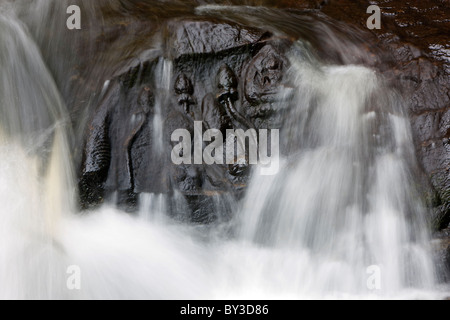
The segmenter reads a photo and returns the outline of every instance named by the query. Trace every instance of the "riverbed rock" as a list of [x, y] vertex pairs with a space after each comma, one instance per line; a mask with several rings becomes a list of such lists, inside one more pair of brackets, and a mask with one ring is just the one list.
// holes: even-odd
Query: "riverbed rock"
[[[282, 53], [283, 49], [288, 49], [292, 42], [277, 38], [266, 30], [241, 26], [235, 23], [197, 19], [172, 19], [161, 28], [161, 37], [165, 37], [162, 54], [148, 61], [142, 57], [134, 61], [126, 72], [108, 80], [98, 104], [91, 116], [86, 133], [80, 188], [83, 207], [89, 207], [117, 194], [118, 205], [128, 210], [137, 204], [140, 193], [171, 194], [177, 192], [184, 195], [196, 221], [206, 219], [206, 212], [213, 212], [208, 201], [214, 201], [215, 196], [226, 194], [239, 198], [247, 183], [251, 171], [244, 165], [210, 165], [194, 164], [172, 165], [171, 154], [175, 143], [169, 139], [176, 129], [185, 129], [194, 137], [194, 121], [203, 121], [203, 130], [218, 128], [226, 139], [226, 129], [243, 129], [256, 128], [262, 124], [258, 119], [268, 120], [272, 114], [257, 112], [265, 104], [275, 105], [275, 101], [270, 98], [282, 84], [282, 73], [288, 65]], [[198, 200], [202, 205], [192, 203]], [[262, 80], [271, 78], [269, 83]], [[265, 61], [266, 55], [272, 58]]]
[[[119, 82], [118, 78], [132, 70], [142, 75], [142, 65], [151, 62], [155, 70], [163, 57], [173, 62], [172, 70], [174, 74], [167, 97], [158, 96], [162, 87], [154, 83], [148, 87], [156, 93], [156, 102], [163, 100], [172, 106], [169, 110], [162, 110], [156, 115], [166, 119], [180, 117], [175, 122], [181, 125], [192, 119], [208, 118], [211, 125], [226, 127], [230, 122], [235, 128], [268, 127], [268, 119], [276, 112], [276, 95], [272, 91], [283, 84], [283, 72], [289, 67], [283, 56], [292, 42], [299, 38], [307, 40], [324, 62], [339, 64], [362, 64], [373, 68], [392, 81], [393, 86], [403, 93], [411, 120], [419, 163], [431, 186], [425, 194], [435, 212], [430, 218], [435, 229], [445, 228], [450, 219], [450, 145], [450, 39], [444, 31], [450, 30], [450, 2], [442, 0], [398, 0], [370, 1], [366, 0], [316, 1], [310, 0], [248, 1], [249, 5], [261, 5], [278, 9], [265, 17], [266, 25], [250, 24], [233, 18], [232, 13], [213, 13], [215, 7], [198, 9], [199, 2], [192, 0], [168, 7], [129, 0], [114, 4], [126, 11], [127, 15], [108, 13], [111, 17], [98, 35], [96, 49], [110, 46], [112, 52], [124, 51], [123, 57], [98, 60], [113, 63], [108, 79], [99, 77], [99, 73], [86, 67], [79, 80], [91, 73], [99, 84], [111, 79], [110, 86], [134, 109], [138, 101], [125, 100], [138, 96], [145, 83], [132, 84], [136, 75], [130, 77], [131, 84]], [[105, 162], [119, 155], [106, 144], [100, 142], [97, 160], [92, 162], [93, 149], [86, 145], [81, 184], [84, 201], [96, 202], [104, 197], [94, 191], [109, 180]], [[132, 127], [125, 136], [132, 145], [131, 158], [153, 159], [142, 161], [132, 160], [130, 166], [140, 168], [145, 172], [157, 171], [159, 161], [143, 150], [155, 142], [134, 138]], [[150, 191], [171, 190], [168, 170], [158, 170], [156, 188], [150, 187], [147, 178], [138, 183], [140, 176], [126, 171], [125, 177], [132, 177], [132, 186], [126, 183], [120, 188], [131, 187], [132, 193]], [[228, 105], [222, 103], [216, 98], [221, 95], [217, 76], [225, 65], [236, 78], [238, 98]], [[105, 121], [100, 106], [90, 117], [96, 126], [89, 126], [86, 141], [111, 139], [111, 134], [105, 129], [111, 120]], [[381, 30], [367, 30], [366, 22], [370, 15], [366, 11], [369, 5], [379, 5], [382, 13]], [[211, 187], [208, 192], [236, 188], [228, 174], [222, 187]], [[185, 90], [174, 86], [177, 77], [193, 87]], [[276, 35], [270, 25], [271, 19], [276, 22], [285, 35]], [[146, 130], [151, 130], [151, 116], [144, 110], [142, 114], [147, 124]], [[164, 39], [160, 48], [151, 47], [156, 39]], [[327, 39], [325, 30], [331, 30], [335, 34]], [[78, 114], [81, 107], [75, 105], [73, 113]], [[289, 21], [301, 21], [301, 28]], [[80, 80], [79, 87], [87, 86]], [[226, 4], [239, 4], [237, 0]], [[94, 87], [92, 78], [88, 84]], [[201, 15], [206, 10], [210, 15]], [[116, 180], [123, 182], [130, 178]], [[85, 66], [93, 65], [86, 61]]]

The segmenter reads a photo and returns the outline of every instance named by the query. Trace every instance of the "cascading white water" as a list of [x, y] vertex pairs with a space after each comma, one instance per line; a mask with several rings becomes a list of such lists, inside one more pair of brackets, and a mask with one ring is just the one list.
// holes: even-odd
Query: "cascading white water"
[[[381, 286], [378, 294], [394, 295], [409, 287], [432, 288], [434, 281], [434, 272], [428, 247], [426, 229], [423, 219], [425, 212], [414, 191], [414, 178], [411, 174], [408, 159], [415, 158], [408, 119], [399, 113], [401, 100], [393, 91], [383, 87], [382, 79], [378, 79], [374, 71], [359, 66], [327, 67], [313, 68], [295, 59], [292, 65], [297, 88], [296, 107], [291, 115], [292, 124], [288, 134], [302, 147], [297, 155], [288, 160], [283, 172], [277, 177], [255, 177], [242, 213], [241, 238], [249, 243], [259, 243], [268, 248], [278, 249], [285, 252], [286, 267], [295, 269], [296, 277], [286, 279], [285, 288], [290, 287], [298, 293], [321, 296], [372, 293], [367, 286], [368, 272], [373, 265], [381, 269]], [[293, 265], [287, 266], [289, 259], [293, 259]], [[260, 274], [262, 283], [266, 276]], [[303, 257], [296, 260], [296, 254]]]
[[168, 98], [170, 95], [170, 86], [172, 82], [173, 66], [173, 62], [167, 59], [161, 59], [158, 63], [157, 70], [155, 73], [155, 83], [157, 83], [158, 92], [156, 95], [155, 107], [155, 111], [153, 123], [154, 138], [154, 148], [155, 152], [159, 153], [163, 153], [164, 148], [163, 143], [164, 145], [163, 130], [164, 132], [163, 123], [162, 112], [163, 108], [168, 102]]
[[[12, 18], [0, 16], [0, 43], [0, 62], [4, 71], [0, 76], [1, 103], [0, 140], [0, 298], [81, 298], [218, 299], [345, 298], [439, 298], [446, 295], [435, 288], [433, 267], [428, 246], [428, 237], [423, 219], [425, 212], [414, 192], [412, 166], [413, 151], [408, 120], [402, 114], [401, 100], [371, 69], [355, 66], [322, 66], [291, 55], [291, 81], [295, 87], [294, 104], [285, 121], [289, 142], [298, 153], [282, 160], [282, 169], [278, 176], [254, 176], [240, 210], [230, 225], [238, 227], [235, 236], [223, 235], [220, 225], [212, 229], [177, 224], [167, 219], [143, 219], [131, 217], [108, 206], [80, 217], [72, 210], [71, 163], [63, 107], [57, 91], [35, 45], [21, 24]], [[158, 216], [167, 200], [158, 195], [143, 195], [141, 217]], [[71, 291], [67, 286], [71, 266], [79, 266], [81, 289]], [[368, 287], [370, 266], [380, 267], [380, 290]], [[47, 152], [36, 152], [29, 141], [42, 141], [37, 149], [47, 148]], [[170, 77], [170, 66], [166, 61], [162, 75]], [[15, 139], [16, 135], [33, 138]]]
[[69, 131], [64, 127], [68, 119], [57, 88], [41, 57], [39, 50], [29, 35], [24, 25], [14, 18], [14, 13], [7, 10], [4, 14], [0, 11], [0, 63], [2, 72], [0, 76], [0, 202], [2, 208], [0, 218], [2, 245], [0, 249], [0, 280], [3, 285], [0, 294], [0, 298], [47, 298], [66, 297], [67, 290], [62, 290], [58, 284], [64, 280], [62, 268], [64, 261], [55, 238], [58, 233], [60, 221], [65, 213], [69, 213], [73, 206], [73, 178], [66, 135]]

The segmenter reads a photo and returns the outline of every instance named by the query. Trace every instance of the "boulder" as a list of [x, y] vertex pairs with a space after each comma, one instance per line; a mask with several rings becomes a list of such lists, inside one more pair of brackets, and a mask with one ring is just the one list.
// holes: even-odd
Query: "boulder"
[[[167, 21], [161, 29], [160, 37], [165, 39], [162, 54], [149, 60], [141, 58], [133, 61], [127, 71], [109, 80], [88, 123], [80, 181], [81, 202], [85, 208], [96, 205], [115, 195], [119, 206], [131, 211], [136, 207], [140, 193], [166, 194], [172, 196], [176, 193], [182, 194], [193, 212], [192, 216], [195, 221], [211, 220], [205, 212], [213, 212], [208, 201], [215, 201], [214, 198], [224, 193], [239, 199], [246, 185], [250, 172], [247, 165], [172, 165], [171, 154], [175, 143], [169, 139], [176, 129], [186, 129], [194, 136], [193, 121], [203, 121], [205, 129], [220, 129], [225, 136], [226, 129], [246, 129], [259, 127], [273, 115], [267, 111], [267, 104], [274, 106], [277, 89], [282, 86], [283, 73], [288, 63], [281, 53], [293, 43], [273, 36], [269, 31], [221, 21], [206, 21], [199, 19], [174, 19]], [[160, 83], [162, 79], [168, 79], [168, 85]]]
[[[257, 19], [239, 19], [231, 13], [212, 13], [201, 15], [195, 8], [201, 3], [195, 0], [172, 6], [154, 6], [145, 1], [127, 1], [119, 3], [127, 13], [126, 17], [116, 12], [112, 21], [98, 37], [97, 48], [109, 44], [113, 52], [126, 51], [126, 59], [115, 54], [105, 61], [114, 64], [115, 76], [110, 81], [109, 89], [91, 115], [88, 127], [80, 183], [83, 202], [97, 202], [104, 197], [104, 190], [121, 189], [128, 196], [144, 192], [171, 192], [174, 188], [180, 190], [196, 190], [189, 185], [201, 184], [206, 193], [235, 190], [245, 186], [246, 179], [242, 177], [236, 180], [228, 173], [243, 171], [226, 168], [214, 170], [215, 174], [225, 174], [220, 185], [213, 186], [203, 168], [188, 170], [189, 174], [174, 172], [169, 168], [158, 169], [167, 158], [167, 154], [158, 159], [148, 146], [156, 143], [145, 138], [144, 130], [152, 131], [152, 118], [158, 116], [171, 128], [186, 126], [194, 119], [207, 119], [210, 126], [224, 128], [231, 125], [235, 128], [269, 127], [277, 108], [276, 91], [283, 83], [283, 72], [289, 67], [284, 55], [295, 39], [304, 38], [324, 62], [339, 64], [362, 64], [376, 69], [404, 94], [412, 125], [418, 158], [423, 171], [431, 186], [425, 193], [435, 213], [430, 216], [435, 229], [445, 228], [450, 219], [449, 205], [450, 201], [450, 39], [443, 31], [450, 30], [449, 14], [450, 2], [441, 0], [398, 0], [370, 1], [366, 0], [318, 1], [249, 1], [248, 5], [257, 4], [277, 8], [271, 14]], [[168, 96], [160, 96], [160, 84], [154, 83], [154, 75], [163, 57], [173, 61], [173, 73]], [[118, 99], [133, 111], [135, 123], [124, 132], [113, 129], [116, 121], [125, 119], [114, 99]], [[382, 13], [381, 30], [368, 30], [366, 25], [368, 5], [379, 5]], [[137, 101], [143, 92], [154, 92], [155, 105], [142, 108]], [[171, 108], [161, 110], [154, 109], [162, 100]], [[155, 49], [148, 48], [159, 40], [164, 39]], [[178, 180], [177, 175], [191, 177]], [[144, 105], [153, 104], [148, 98]], [[195, 195], [190, 196], [203, 196], [202, 191]], [[101, 72], [91, 72], [97, 77]], [[123, 171], [120, 175], [112, 172]], [[127, 34], [126, 39], [119, 34]], [[79, 87], [86, 86], [81, 81]], [[139, 170], [146, 174], [136, 174]], [[126, 141], [125, 147], [120, 141]]]

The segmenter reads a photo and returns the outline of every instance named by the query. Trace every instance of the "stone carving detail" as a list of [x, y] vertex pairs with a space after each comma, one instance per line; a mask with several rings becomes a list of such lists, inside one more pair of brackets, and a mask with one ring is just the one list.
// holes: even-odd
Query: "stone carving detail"
[[184, 73], [178, 76], [175, 82], [175, 88], [174, 86], [175, 91], [178, 96], [178, 101], [179, 105], [183, 107], [184, 113], [192, 115], [194, 110], [191, 110], [191, 106], [195, 104], [195, 101], [192, 95], [194, 94], [194, 89], [191, 81]]
[[225, 64], [221, 66], [218, 73], [217, 80], [218, 85], [217, 86], [219, 91], [217, 96], [218, 100], [221, 104], [225, 104], [228, 102], [233, 103], [238, 100], [239, 96], [237, 89], [238, 85], [238, 81], [234, 73], [229, 66]]
[[[218, 18], [211, 20], [197, 17], [180, 17], [160, 23], [154, 36], [165, 41], [164, 52], [154, 52], [142, 59], [149, 60], [160, 54], [174, 62], [175, 76], [182, 73], [187, 74], [195, 83], [195, 92], [179, 90], [180, 95], [187, 94], [199, 104], [198, 110], [193, 110], [192, 100], [179, 98], [165, 105], [161, 115], [164, 123], [180, 102], [188, 114], [194, 112], [196, 120], [205, 120], [210, 126], [225, 129], [240, 124], [233, 122], [224, 106], [218, 102], [215, 77], [221, 65], [227, 64], [237, 77], [239, 99], [232, 104], [241, 114], [257, 128], [276, 128], [270, 118], [277, 109], [276, 96], [277, 84], [284, 81], [283, 74], [287, 67], [284, 53], [292, 44], [288, 38], [279, 38], [261, 28], [252, 28]], [[426, 173], [425, 178], [430, 178], [439, 195], [432, 205], [439, 206], [446, 219], [438, 224], [446, 225], [450, 216], [450, 174], [448, 162], [450, 153], [448, 123], [439, 119], [448, 119], [450, 90], [448, 66], [443, 59], [448, 37], [439, 32], [449, 22], [443, 18], [449, 7], [448, 1], [440, 1], [439, 8], [418, 13], [425, 24], [410, 23], [408, 27], [402, 26], [402, 37], [394, 37], [389, 41], [381, 41], [381, 45], [366, 46], [367, 42], [375, 45], [377, 37], [364, 41], [349, 49], [345, 60], [332, 45], [331, 37], [327, 36], [317, 48], [321, 58], [334, 64], [348, 63], [365, 65], [379, 69], [388, 78], [402, 79], [410, 97], [408, 104], [411, 109], [419, 159]], [[118, 129], [108, 118], [121, 118], [114, 110], [119, 110], [119, 104], [123, 105], [123, 118], [121, 122], [125, 123], [135, 107], [121, 97], [120, 89], [131, 95], [137, 84], [135, 79], [141, 74], [153, 75], [151, 68], [138, 72], [138, 68], [124, 77], [120, 88], [113, 80], [110, 87], [116, 87], [102, 103], [89, 123], [90, 128], [84, 145], [85, 153], [84, 165], [80, 171], [82, 190], [82, 203], [101, 202], [100, 190], [105, 187], [105, 176], [110, 175], [115, 157], [122, 157], [116, 135], [111, 133]], [[331, 4], [326, 13], [333, 19], [351, 23], [360, 18], [349, 4], [343, 12], [338, 0], [335, 5]], [[120, 60], [112, 60], [107, 69], [115, 70], [142, 57], [117, 54]], [[310, 29], [308, 33], [293, 31], [292, 37], [300, 36], [314, 45], [322, 31]], [[138, 53], [141, 49], [148, 54], [147, 48], [135, 48], [145, 44], [153, 31], [136, 34], [138, 42], [131, 42]], [[389, 1], [397, 20], [402, 21], [407, 18], [404, 10], [398, 10], [403, 5], [403, 1]], [[139, 162], [151, 162], [147, 157], [131, 150], [132, 167]], [[103, 45], [107, 43], [115, 44], [124, 37], [114, 35], [114, 40], [108, 36], [97, 39]], [[79, 81], [74, 82], [82, 88], [90, 88], [81, 76]], [[188, 126], [192, 118], [191, 114], [178, 125]], [[392, 62], [392, 69], [379, 64], [387, 59]], [[105, 66], [85, 64], [94, 70], [101, 70]], [[148, 173], [141, 179], [150, 181], [154, 178]], [[363, 55], [355, 54], [362, 47], [368, 53]], [[317, 1], [297, 1], [301, 7], [311, 7], [302, 3]], [[399, 28], [394, 28], [393, 35], [398, 34]], [[148, 21], [143, 19], [146, 31]], [[291, 4], [295, 1], [280, 1]], [[137, 27], [133, 22], [129, 28]], [[90, 74], [101, 74], [90, 70]], [[165, 162], [164, 166], [170, 166], [170, 162]], [[119, 48], [127, 48], [122, 43]], [[365, 11], [361, 11], [364, 20]]]
[[[258, 129], [262, 122], [258, 118], [268, 119], [273, 114], [265, 111], [276, 103], [276, 95], [282, 82], [286, 61], [267, 38], [252, 44], [246, 44], [219, 52], [199, 52], [183, 54], [173, 61], [175, 78], [172, 84], [172, 94], [155, 90], [155, 73], [159, 59], [148, 61], [111, 80], [109, 88], [92, 117], [87, 134], [80, 186], [82, 202], [87, 205], [99, 203], [109, 195], [118, 194], [118, 204], [129, 208], [137, 204], [139, 193], [182, 194], [194, 211], [206, 210], [212, 196], [227, 193], [239, 198], [246, 186], [251, 170], [247, 153], [236, 155], [237, 163], [232, 165], [225, 164], [188, 164], [174, 165], [171, 161], [171, 153], [175, 144], [171, 140], [172, 133], [178, 129], [186, 129], [194, 138], [194, 121], [203, 121], [203, 132], [209, 129], [219, 129], [223, 134], [225, 149], [236, 147], [227, 145], [227, 129]], [[155, 110], [155, 99], [162, 108]], [[208, 145], [204, 141], [203, 149]]]
[[80, 191], [84, 206], [94, 205], [102, 200], [105, 191], [117, 192], [118, 204], [126, 207], [135, 205], [136, 199], [136, 181], [137, 158], [145, 157], [145, 153], [139, 153], [135, 146], [135, 142], [141, 137], [141, 133], [151, 131], [147, 126], [152, 124], [149, 120], [154, 115], [154, 96], [153, 91], [147, 83], [145, 78], [137, 79], [137, 68], [132, 68], [129, 72], [111, 82], [99, 106], [92, 116], [88, 132], [82, 167], [82, 175], [80, 181]]
[[216, 82], [217, 83], [216, 92], [207, 94], [203, 99], [202, 106], [202, 114], [196, 118], [203, 121], [206, 129], [219, 129], [224, 135], [226, 130], [233, 128], [232, 118], [232, 113], [231, 109], [234, 109], [234, 105], [238, 99], [239, 96], [237, 91], [238, 83], [237, 79], [233, 72], [227, 65], [223, 65], [219, 70]]
[[251, 107], [249, 113], [249, 117], [266, 117], [271, 115], [275, 111], [270, 107], [262, 107], [263, 104], [272, 104], [277, 102], [280, 89], [283, 79], [283, 75], [287, 61], [272, 45], [265, 45], [251, 61], [244, 77], [245, 82], [244, 87], [246, 100], [250, 103]]
[[236, 104], [239, 99], [238, 86], [238, 81], [233, 71], [227, 65], [223, 65], [219, 70], [217, 82], [219, 91], [217, 97], [219, 103], [223, 106], [230, 118], [234, 120], [233, 122], [236, 128], [236, 121], [238, 127], [244, 126], [246, 129], [253, 128], [253, 124], [252, 124], [244, 117], [237, 111]]

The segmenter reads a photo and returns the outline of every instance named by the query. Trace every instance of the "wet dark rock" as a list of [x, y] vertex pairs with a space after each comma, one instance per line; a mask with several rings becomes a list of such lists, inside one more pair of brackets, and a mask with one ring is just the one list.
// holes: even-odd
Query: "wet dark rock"
[[191, 20], [193, 21], [186, 20], [182, 21], [178, 20], [174, 20], [169, 22], [167, 26], [169, 53], [171, 58], [176, 59], [186, 55], [203, 54], [215, 54], [224, 51], [256, 43], [261, 39], [264, 34], [264, 30], [259, 30], [255, 28], [245, 28], [239, 25], [213, 21]]
[[175, 92], [178, 96], [178, 103], [183, 109], [186, 114], [192, 114], [191, 106], [195, 104], [195, 101], [192, 95], [194, 94], [194, 89], [191, 80], [184, 74], [180, 74], [175, 82]]
[[232, 121], [223, 104], [219, 103], [216, 97], [213, 93], [208, 93], [203, 99], [201, 109], [199, 113], [195, 117], [196, 120], [203, 120], [206, 129], [216, 129], [220, 130], [224, 135], [227, 129], [232, 128]]
[[284, 69], [287, 63], [280, 53], [274, 48], [268, 45], [263, 48], [253, 59], [246, 72], [245, 79], [245, 89], [246, 99], [252, 104], [270, 103], [275, 101], [283, 76]]
[[[160, 185], [156, 183], [160, 170], [157, 166], [158, 162], [157, 156], [151, 153], [152, 147], [152, 120], [154, 116], [154, 89], [149, 76], [153, 63], [147, 63], [138, 68], [132, 68], [129, 72], [110, 83], [90, 122], [88, 130], [83, 162], [82, 174], [80, 182], [81, 196], [87, 196], [87, 200], [83, 198], [85, 206], [95, 205], [96, 200], [103, 197], [107, 193], [119, 192], [118, 202], [135, 204], [136, 200], [136, 194], [147, 187], [160, 189]], [[142, 180], [143, 169], [147, 174], [152, 173], [151, 185]], [[101, 184], [101, 189], [93, 190], [91, 181], [95, 181], [94, 187]], [[148, 161], [153, 163], [153, 167], [147, 168]]]
[[248, 103], [246, 110], [246, 115], [251, 119], [266, 119], [278, 112], [274, 108], [279, 97], [280, 93], [280, 89], [283, 85], [283, 77], [288, 67], [288, 63], [285, 57], [274, 47], [270, 45], [266, 45], [255, 56], [246, 69], [244, 79], [244, 86], [245, 96]]
[[228, 65], [224, 65], [219, 68], [217, 79], [217, 89], [218, 87], [217, 98], [220, 103], [225, 103], [228, 101], [233, 102], [237, 101], [239, 97], [238, 88], [238, 81], [235, 74]]
[[[154, 149], [158, 143], [153, 135], [157, 101], [171, 107], [158, 111], [168, 131], [163, 133], [165, 137], [178, 128], [186, 128], [193, 134], [193, 120], [204, 120], [205, 129], [214, 128], [224, 131], [228, 128], [269, 128], [281, 107], [278, 100], [279, 90], [286, 86], [284, 74], [289, 67], [285, 54], [296, 39], [303, 38], [309, 42], [317, 55], [325, 62], [340, 64], [363, 64], [376, 69], [389, 80], [405, 96], [414, 134], [418, 158], [424, 173], [430, 181], [434, 208], [432, 218], [435, 228], [443, 228], [450, 217], [448, 209], [450, 201], [450, 39], [444, 31], [450, 30], [450, 2], [440, 0], [389, 0], [379, 1], [357, 0], [327, 1], [262, 1], [264, 6], [280, 8], [274, 17], [264, 17], [268, 23], [251, 25], [229, 15], [207, 17], [196, 14], [192, 9], [200, 2], [192, 0], [187, 1], [175, 8], [127, 0], [119, 3], [125, 9], [128, 17], [112, 18], [113, 23], [99, 34], [96, 49], [109, 48], [108, 52], [127, 52], [119, 57], [97, 60], [114, 65], [105, 80], [111, 79], [108, 89], [91, 115], [86, 135], [80, 187], [83, 204], [98, 203], [108, 194], [118, 190], [132, 199], [141, 192], [170, 193], [175, 189], [190, 197], [201, 197], [210, 192], [234, 192], [245, 187], [248, 168], [237, 166], [221, 166], [175, 169], [168, 166], [171, 142], [164, 141], [165, 153]], [[169, 97], [162, 95], [154, 81], [155, 67], [162, 56], [173, 61], [173, 80]], [[367, 7], [372, 4], [380, 5], [382, 12], [382, 30], [367, 30]], [[86, 67], [76, 82], [79, 87], [94, 87], [91, 80], [87, 85], [81, 80], [88, 74], [99, 74]], [[341, 42], [316, 36], [323, 30], [335, 31]], [[287, 35], [275, 36], [269, 25], [274, 22]], [[302, 27], [296, 28], [289, 20], [302, 22]], [[155, 48], [150, 46], [163, 38], [162, 46]], [[78, 114], [81, 107], [75, 104], [73, 114]], [[150, 23], [148, 17], [154, 17], [158, 24]], [[231, 4], [240, 4], [236, 1], [226, 1]], [[83, 65], [93, 65], [90, 60]]]
[[432, 220], [434, 224], [433, 227], [436, 230], [441, 230], [448, 227], [450, 224], [450, 205], [447, 201], [443, 203], [439, 198], [438, 203], [441, 205], [437, 205], [435, 210], [433, 210], [432, 216]]
[[[408, 1], [397, 0], [373, 1], [358, 0], [354, 1], [345, 0], [337, 2], [331, 1], [320, 10], [332, 18], [353, 26], [366, 33], [369, 50], [375, 51], [375, 46], [391, 54], [390, 69], [384, 69], [389, 59], [382, 61], [383, 66], [373, 65], [386, 75], [394, 74], [394, 82], [400, 81], [411, 117], [418, 157], [425, 173], [429, 178], [439, 200], [432, 217], [441, 217], [433, 222], [434, 227], [446, 227], [440, 218], [445, 217], [443, 221], [450, 220], [450, 213], [447, 208], [450, 201], [450, 158], [449, 137], [450, 126], [449, 122], [450, 102], [450, 39], [446, 34], [446, 30], [450, 30], [450, 22], [449, 17], [450, 5], [448, 1], [433, 0], [425, 1], [416, 0]], [[365, 25], [368, 16], [365, 11], [369, 4], [379, 5], [382, 12], [382, 29], [368, 31]]]
[[[260, 104], [276, 102], [268, 97], [276, 93], [285, 61], [279, 50], [281, 44], [266, 31], [218, 21], [169, 20], [161, 30], [166, 40], [161, 56], [148, 60], [134, 61], [127, 71], [110, 80], [89, 122], [86, 137], [80, 182], [80, 191], [83, 208], [101, 203], [105, 199], [116, 199], [118, 205], [129, 212], [136, 208], [140, 193], [149, 193], [173, 195], [177, 192], [183, 196], [192, 215], [190, 220], [197, 222], [208, 221], [207, 212], [211, 213], [215, 197], [226, 194], [237, 199], [241, 196], [252, 169], [246, 164], [228, 165], [172, 164], [171, 153], [175, 144], [170, 138], [176, 129], [185, 129], [194, 137], [194, 121], [203, 121], [203, 129], [219, 129], [226, 140], [226, 129], [252, 129], [256, 126], [244, 110], [250, 106], [244, 91], [244, 80], [251, 90], [252, 110], [257, 110]], [[173, 68], [166, 69], [172, 74], [161, 75], [162, 58], [168, 56], [173, 60]], [[173, 78], [168, 92], [159, 82], [162, 77]], [[254, 70], [256, 84], [252, 85], [248, 70]], [[286, 48], [292, 43], [284, 41]], [[164, 124], [160, 127], [156, 126], [158, 122]], [[263, 114], [267, 118], [271, 114]]]

